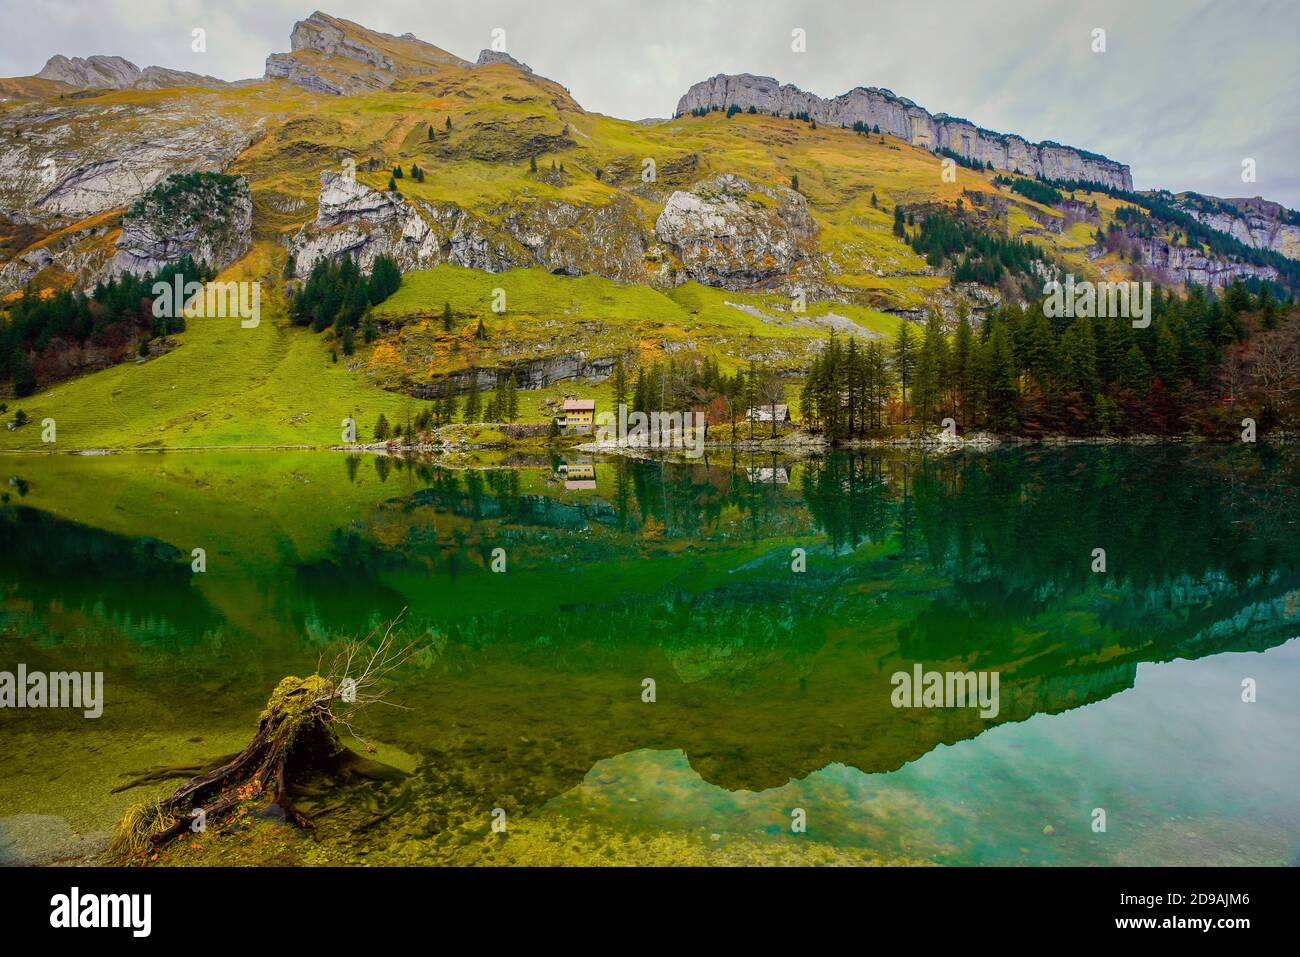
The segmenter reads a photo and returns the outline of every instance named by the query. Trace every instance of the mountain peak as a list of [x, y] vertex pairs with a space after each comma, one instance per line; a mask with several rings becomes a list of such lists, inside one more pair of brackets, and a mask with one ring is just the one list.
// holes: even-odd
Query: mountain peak
[[142, 70], [133, 63], [120, 56], [94, 55], [86, 58], [55, 55], [50, 57], [36, 78], [58, 82], [77, 88], [102, 89], [154, 89], [188, 87], [202, 87], [213, 88], [227, 85], [225, 81], [209, 76], [156, 66], [148, 66]]
[[348, 20], [317, 11], [296, 23], [290, 35], [291, 49], [289, 53], [271, 54], [266, 61], [266, 77], [285, 79], [315, 91], [336, 94], [348, 94], [384, 88], [403, 77], [436, 72], [447, 67], [468, 67], [468, 62], [409, 33], [396, 36], [375, 31]]
[[65, 56], [57, 54], [48, 59], [41, 71], [36, 74], [36, 78], [58, 81], [77, 87], [87, 87], [121, 89], [129, 87], [140, 77], [142, 71], [133, 63], [120, 56], [94, 55], [87, 58]]
[[860, 86], [829, 100], [769, 77], [749, 74], [719, 74], [693, 85], [677, 104], [677, 116], [694, 110], [728, 110], [732, 107], [780, 116], [802, 116], [826, 125], [878, 130], [929, 150], [943, 150], [994, 168], [1053, 179], [1089, 181], [1124, 190], [1132, 190], [1130, 167], [1092, 152], [1050, 141], [1035, 144], [1018, 135], [999, 133], [979, 127], [970, 121], [943, 113], [932, 114], [910, 100], [886, 89]]
[[517, 60], [506, 52], [483, 49], [479, 54], [475, 65], [480, 66], [494, 64], [506, 64], [517, 68], [527, 73], [533, 73], [532, 69], [526, 64]]

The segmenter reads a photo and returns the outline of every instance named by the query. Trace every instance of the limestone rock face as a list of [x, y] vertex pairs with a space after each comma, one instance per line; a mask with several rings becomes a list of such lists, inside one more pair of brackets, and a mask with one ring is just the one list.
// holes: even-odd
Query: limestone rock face
[[677, 253], [688, 276], [702, 283], [733, 289], [748, 288], [790, 273], [798, 261], [812, 255], [812, 240], [817, 228], [803, 196], [788, 188], [758, 185], [732, 174], [716, 174], [695, 184], [691, 189], [673, 192], [655, 225], [655, 236]]
[[54, 108], [36, 106], [15, 108], [0, 118], [0, 209], [25, 210], [35, 216], [78, 219], [131, 203], [172, 172], [222, 171], [254, 140], [259, 122], [246, 115], [217, 113], [180, 96], [163, 105], [150, 107], [89, 102]]
[[130, 270], [138, 275], [155, 272], [187, 255], [218, 270], [242, 257], [250, 248], [253, 207], [247, 178], [203, 173], [170, 177], [150, 190], [123, 216], [122, 229], [109, 271], [115, 276]]
[[472, 214], [451, 202], [429, 202], [375, 190], [343, 174], [324, 171], [316, 220], [297, 235], [291, 244], [300, 276], [309, 271], [318, 259], [351, 255], [366, 269], [378, 254], [394, 256], [402, 272], [446, 263], [493, 272], [524, 266], [543, 266], [553, 272], [571, 275], [593, 274], [628, 282], [646, 282], [653, 272], [647, 265], [647, 235], [630, 200], [621, 199], [604, 206], [586, 206], [558, 201], [504, 205], [489, 211], [489, 217]]
[[494, 272], [534, 263], [531, 254], [508, 235], [453, 203], [411, 202], [398, 194], [376, 191], [341, 173], [326, 171], [321, 174], [322, 187], [315, 222], [303, 228], [290, 244], [298, 273], [305, 276], [320, 258], [335, 260], [350, 254], [367, 271], [379, 255], [393, 256], [402, 272], [430, 267], [444, 262]]
[[49, 59], [36, 77], [65, 83], [75, 87], [98, 89], [168, 89], [186, 87], [218, 88], [229, 85], [226, 81], [200, 74], [150, 65], [142, 70], [133, 63], [119, 56], [93, 56], [85, 58], [56, 55]]
[[1193, 203], [1179, 204], [1180, 208], [1207, 226], [1230, 235], [1246, 245], [1254, 248], [1271, 250], [1289, 258], [1300, 260], [1300, 223], [1295, 215], [1277, 203], [1264, 200], [1260, 197], [1222, 200], [1206, 196], [1217, 208], [1207, 210]]
[[329, 17], [316, 13], [306, 20], [296, 22], [290, 36], [292, 51], [314, 50], [328, 56], [340, 56], [390, 71], [395, 66], [392, 58], [360, 39], [348, 35], [341, 24]]
[[445, 67], [466, 67], [467, 62], [408, 33], [398, 37], [370, 30], [350, 21], [329, 16], [318, 11], [295, 25], [291, 34], [291, 52], [269, 55], [266, 62], [265, 75], [268, 79], [284, 79], [315, 92], [339, 95], [382, 89], [398, 78], [436, 72]]
[[949, 149], [972, 160], [991, 163], [993, 167], [1046, 178], [1088, 180], [1131, 191], [1132, 185], [1130, 167], [1091, 152], [1050, 142], [1035, 144], [1013, 134], [1002, 134], [980, 128], [966, 120], [944, 114], [932, 114], [911, 101], [886, 89], [859, 87], [832, 99], [825, 99], [769, 77], [721, 74], [693, 85], [677, 104], [678, 115], [697, 109], [726, 109], [733, 105], [746, 112], [751, 106], [761, 113], [784, 115], [806, 113], [820, 124], [852, 126], [857, 121], [918, 146]]
[[537, 262], [552, 272], [573, 276], [591, 274], [626, 282], [646, 282], [646, 235], [634, 205], [627, 199], [619, 199], [604, 206], [585, 206], [559, 201], [551, 201], [512, 207], [505, 211], [503, 226], [522, 246], [529, 250]]
[[86, 58], [56, 55], [49, 58], [42, 70], [35, 75], [39, 78], [60, 81], [76, 87], [123, 89], [131, 87], [141, 75], [141, 70], [133, 63], [119, 56], [107, 56], [97, 55]]
[[104, 238], [110, 231], [109, 225], [99, 225], [64, 231], [39, 246], [27, 250], [0, 266], [0, 296], [22, 289], [29, 282], [35, 280], [43, 270], [50, 269], [70, 276], [72, 289], [89, 289], [105, 276], [115, 249]]
[[506, 64], [517, 68], [527, 73], [533, 73], [532, 69], [526, 64], [519, 61], [505, 52], [485, 49], [480, 52], [475, 65], [479, 66], [491, 64]]
[[1278, 277], [1277, 269], [1267, 266], [1258, 266], [1248, 263], [1207, 254], [1199, 250], [1180, 245], [1173, 245], [1158, 239], [1141, 241], [1142, 261], [1172, 281], [1197, 284], [1209, 287], [1223, 287], [1238, 279], [1257, 278], [1275, 281]]

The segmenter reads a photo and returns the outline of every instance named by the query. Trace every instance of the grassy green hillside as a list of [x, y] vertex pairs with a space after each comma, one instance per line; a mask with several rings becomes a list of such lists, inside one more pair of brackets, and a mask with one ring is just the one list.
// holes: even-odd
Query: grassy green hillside
[[[408, 408], [413, 416], [421, 407], [419, 400], [382, 390], [344, 364], [332, 362], [328, 341], [291, 326], [274, 300], [264, 302], [261, 323], [254, 329], [241, 328], [238, 319], [190, 319], [186, 331], [175, 336], [180, 346], [144, 363], [130, 362], [60, 384], [27, 399], [10, 400], [11, 409], [23, 409], [32, 421], [17, 431], [0, 431], [0, 450], [69, 450], [135, 448], [186, 448], [220, 446], [326, 445], [340, 441], [343, 418], [353, 417], [364, 438], [380, 413], [404, 421]], [[40, 422], [47, 417], [55, 419], [58, 442], [42, 444]]]

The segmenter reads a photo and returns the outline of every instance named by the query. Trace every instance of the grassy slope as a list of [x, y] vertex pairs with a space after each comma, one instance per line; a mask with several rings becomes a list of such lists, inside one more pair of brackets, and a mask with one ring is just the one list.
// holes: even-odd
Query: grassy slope
[[[327, 340], [290, 326], [273, 297], [264, 297], [260, 326], [242, 329], [237, 319], [191, 319], [178, 348], [144, 363], [130, 362], [57, 385], [28, 399], [11, 401], [11, 408], [23, 408], [33, 421], [25, 429], [0, 432], [0, 449], [78, 450], [99, 448], [306, 445], [326, 445], [340, 441], [342, 419], [354, 417], [364, 438], [381, 412], [391, 419], [420, 411], [420, 401], [378, 389], [340, 363], [332, 363]], [[47, 416], [56, 419], [58, 441], [53, 446], [41, 443], [40, 421]]]

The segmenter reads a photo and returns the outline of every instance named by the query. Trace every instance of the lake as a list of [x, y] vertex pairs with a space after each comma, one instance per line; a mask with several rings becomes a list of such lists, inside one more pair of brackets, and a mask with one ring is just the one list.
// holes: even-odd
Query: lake
[[[404, 788], [354, 793], [310, 835], [269, 818], [215, 829], [172, 853], [166, 863], [569, 864], [1287, 864], [1300, 851], [1300, 455], [1290, 448], [1165, 445], [1004, 449], [985, 454], [839, 453], [802, 461], [724, 453], [692, 464], [603, 458], [516, 459], [502, 454], [432, 461], [323, 452], [234, 452], [0, 458], [0, 670], [103, 672], [103, 716], [52, 708], [0, 709], [0, 863], [92, 858], [127, 805], [172, 792], [183, 777], [113, 793], [134, 772], [161, 765], [190, 765], [243, 748], [279, 678], [312, 673], [336, 643], [390, 623], [416, 648], [394, 675], [390, 702], [358, 713], [351, 745], [412, 774]], [[996, 715], [968, 706], [895, 707], [896, 674], [996, 674]]]

